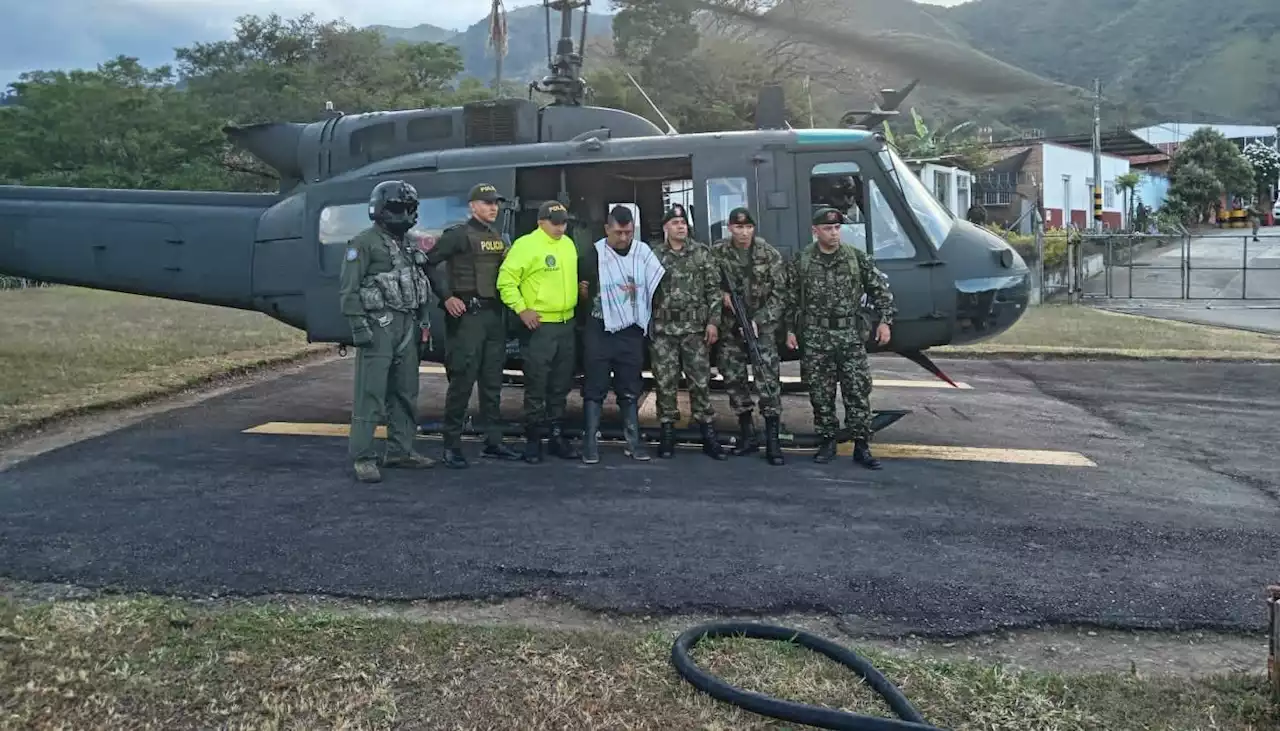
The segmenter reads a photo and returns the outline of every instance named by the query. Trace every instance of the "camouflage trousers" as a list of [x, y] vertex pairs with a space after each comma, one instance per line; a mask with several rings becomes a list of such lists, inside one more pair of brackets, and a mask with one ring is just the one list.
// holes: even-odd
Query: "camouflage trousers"
[[[718, 360], [718, 369], [725, 381], [732, 409], [738, 415], [751, 412], [753, 405], [747, 371], [751, 358], [745, 342], [735, 328], [727, 332], [722, 331], [721, 348]], [[762, 374], [752, 367], [759, 396], [760, 413], [764, 416], [780, 416], [780, 360], [773, 332], [761, 329], [757, 338], [764, 367]]]
[[679, 413], [677, 395], [679, 381], [682, 373], [688, 378], [692, 420], [699, 423], [710, 422], [713, 417], [709, 388], [710, 374], [709, 348], [705, 339], [705, 332], [693, 332], [679, 335], [657, 334], [650, 337], [650, 359], [655, 381], [656, 403], [660, 422], [673, 423], [679, 420]]
[[866, 351], [862, 341], [854, 337], [824, 338], [820, 337], [819, 347], [813, 347], [812, 338], [808, 338], [801, 357], [801, 377], [807, 386], [814, 419], [815, 430], [822, 438], [834, 438], [839, 430], [836, 408], [837, 386], [840, 390], [845, 410], [845, 423], [851, 439], [870, 439], [872, 416], [870, 405], [872, 379]]

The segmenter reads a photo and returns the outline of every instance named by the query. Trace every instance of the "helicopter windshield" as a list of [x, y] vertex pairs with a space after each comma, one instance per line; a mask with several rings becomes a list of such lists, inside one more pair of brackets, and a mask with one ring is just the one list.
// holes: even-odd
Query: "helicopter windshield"
[[892, 148], [886, 147], [878, 153], [879, 161], [891, 180], [902, 190], [905, 200], [919, 222], [935, 248], [939, 250], [954, 226], [955, 215], [937, 200]]

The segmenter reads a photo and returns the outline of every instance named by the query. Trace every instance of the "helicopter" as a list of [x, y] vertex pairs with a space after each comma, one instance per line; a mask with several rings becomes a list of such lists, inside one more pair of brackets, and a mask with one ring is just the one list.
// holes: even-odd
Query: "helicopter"
[[[231, 141], [277, 171], [281, 184], [276, 194], [0, 186], [0, 272], [41, 281], [258, 311], [305, 332], [309, 341], [351, 346], [352, 335], [339, 307], [339, 274], [348, 240], [368, 225], [369, 192], [383, 180], [404, 179], [420, 192], [419, 223], [409, 234], [426, 250], [446, 226], [467, 219], [469, 190], [480, 182], [495, 186], [506, 197], [498, 221], [508, 242], [536, 227], [536, 211], [545, 200], [557, 200], [571, 211], [569, 235], [583, 248], [603, 235], [605, 216], [615, 204], [628, 204], [638, 213], [637, 240], [660, 240], [662, 211], [676, 201], [690, 213], [690, 236], [703, 242], [722, 239], [730, 210], [745, 205], [756, 219], [756, 231], [786, 255], [811, 242], [811, 213], [817, 206], [834, 206], [846, 215], [843, 238], [870, 253], [889, 282], [898, 310], [889, 344], [868, 343], [868, 351], [898, 353], [950, 382], [923, 352], [932, 347], [979, 342], [1007, 330], [1023, 315], [1029, 300], [1029, 268], [1015, 250], [1000, 238], [954, 215], [929, 192], [875, 126], [892, 117], [916, 82], [901, 90], [887, 89], [873, 110], [845, 112], [837, 129], [796, 129], [787, 122], [780, 86], [760, 89], [755, 129], [681, 134], [624, 110], [586, 105], [582, 71], [588, 0], [542, 0], [550, 31], [552, 10], [560, 12], [560, 37], [546, 77], [529, 85], [529, 99], [497, 98], [453, 107], [347, 114], [330, 109], [325, 119], [309, 123], [277, 122], [223, 128]], [[427, 362], [444, 362], [444, 310], [436, 307], [422, 357]], [[520, 320], [510, 317], [507, 368], [519, 371]], [[574, 46], [572, 14], [582, 9], [582, 40]], [[779, 331], [777, 346], [782, 360], [798, 360]], [[814, 43], [835, 43], [812, 27]], [[552, 97], [546, 105], [533, 101], [535, 91]]]

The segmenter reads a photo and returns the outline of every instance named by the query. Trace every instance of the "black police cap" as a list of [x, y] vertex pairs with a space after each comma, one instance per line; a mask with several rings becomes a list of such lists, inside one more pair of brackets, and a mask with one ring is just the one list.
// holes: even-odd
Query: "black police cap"
[[471, 188], [469, 201], [502, 202], [506, 200], [497, 190], [493, 185], [486, 183], [482, 183]]
[[555, 200], [548, 200], [541, 204], [538, 211], [538, 220], [547, 220], [557, 224], [566, 222], [568, 218], [568, 210], [563, 204]]

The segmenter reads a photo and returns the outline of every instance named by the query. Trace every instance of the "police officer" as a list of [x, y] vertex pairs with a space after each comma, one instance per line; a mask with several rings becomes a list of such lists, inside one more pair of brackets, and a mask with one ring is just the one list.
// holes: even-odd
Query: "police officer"
[[727, 459], [714, 428], [714, 413], [710, 398], [710, 348], [718, 341], [721, 318], [722, 296], [718, 269], [708, 246], [688, 237], [688, 221], [684, 207], [676, 204], [663, 217], [664, 240], [652, 248], [666, 272], [654, 297], [650, 341], [650, 359], [655, 382], [657, 408], [660, 424], [659, 457], [674, 457], [674, 424], [679, 417], [677, 388], [682, 372], [688, 377], [692, 419], [700, 425], [704, 453], [716, 460]]
[[872, 381], [859, 314], [864, 292], [880, 320], [874, 335], [880, 346], [890, 341], [890, 329], [896, 310], [887, 282], [870, 257], [856, 247], [839, 241], [843, 214], [829, 206], [816, 211], [812, 221], [815, 242], [796, 254], [790, 265], [790, 284], [787, 311], [787, 347], [801, 350], [802, 379], [808, 385], [815, 426], [822, 440], [814, 461], [827, 464], [835, 457], [838, 422], [835, 403], [837, 384], [842, 392], [847, 426], [855, 441], [853, 460], [871, 469], [880, 469], [880, 463], [870, 453], [871, 421], [870, 397]]
[[495, 227], [500, 203], [505, 200], [491, 184], [480, 184], [471, 189], [469, 206], [472, 215], [466, 222], [447, 228], [427, 256], [431, 284], [446, 312], [446, 367], [449, 380], [445, 406], [443, 463], [450, 468], [466, 468], [468, 464], [460, 448], [464, 417], [473, 388], [478, 380], [480, 413], [487, 426], [486, 444], [482, 455], [503, 459], [520, 459], [520, 455], [502, 443], [501, 392], [506, 338], [504, 309], [497, 291], [497, 274], [508, 247]]
[[[713, 244], [714, 257], [747, 309], [747, 319], [756, 335], [762, 360], [762, 371], [752, 364], [766, 430], [766, 459], [774, 466], [785, 464], [778, 437], [781, 406], [780, 362], [775, 339], [778, 327], [782, 324], [785, 281], [785, 263], [778, 250], [762, 238], [755, 235], [755, 222], [749, 211], [740, 207], [730, 212], [728, 219], [730, 237]], [[729, 392], [731, 406], [740, 419], [741, 443], [732, 451], [735, 456], [757, 453], [759, 448], [752, 417], [753, 406], [747, 372], [751, 357], [726, 290], [722, 298], [721, 350], [719, 360], [719, 369]]]
[[388, 443], [383, 467], [432, 467], [435, 461], [413, 452], [413, 443], [416, 433], [415, 407], [418, 395], [421, 330], [428, 308], [428, 281], [422, 270], [427, 258], [405, 240], [406, 233], [418, 222], [418, 194], [414, 187], [404, 181], [394, 180], [380, 183], [372, 190], [368, 212], [373, 224], [350, 240], [340, 273], [340, 310], [350, 323], [354, 344], [358, 349], [349, 450], [357, 478], [364, 483], [381, 481], [374, 444], [374, 428], [385, 420], [388, 428]]
[[576, 334], [574, 316], [579, 294], [579, 287], [576, 244], [565, 234], [569, 213], [563, 204], [551, 199], [543, 203], [538, 210], [538, 228], [515, 241], [499, 269], [497, 288], [504, 304], [517, 314], [530, 333], [522, 355], [525, 380], [523, 405], [527, 439], [523, 457], [526, 462], [539, 463], [542, 459], [542, 435], [547, 434], [549, 451], [565, 459], [577, 459], [580, 455], [563, 433], [563, 420], [568, 394], [572, 388], [576, 357]]

